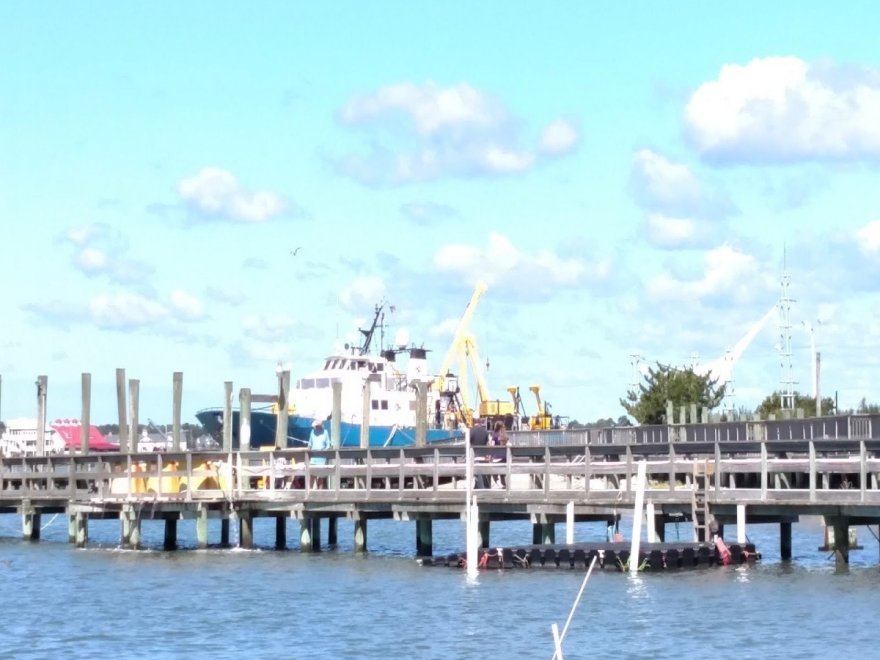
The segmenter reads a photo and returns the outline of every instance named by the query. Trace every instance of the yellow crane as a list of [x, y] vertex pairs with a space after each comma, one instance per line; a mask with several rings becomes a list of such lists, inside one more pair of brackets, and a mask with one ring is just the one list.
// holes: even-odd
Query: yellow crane
[[[439, 373], [435, 381], [436, 390], [452, 404], [457, 421], [471, 426], [475, 410], [483, 417], [490, 419], [516, 413], [514, 402], [507, 401], [491, 400], [482, 370], [479, 353], [474, 335], [469, 330], [469, 325], [479, 300], [488, 288], [486, 282], [480, 281], [476, 285], [472, 296], [458, 325], [452, 342], [442, 362]], [[469, 387], [468, 376], [468, 366], [473, 373], [473, 377], [476, 383], [478, 401], [476, 407], [471, 406], [468, 396]], [[450, 369], [456, 360], [458, 364], [458, 374], [457, 381], [453, 379]], [[456, 386], [454, 390], [450, 386], [453, 382]]]

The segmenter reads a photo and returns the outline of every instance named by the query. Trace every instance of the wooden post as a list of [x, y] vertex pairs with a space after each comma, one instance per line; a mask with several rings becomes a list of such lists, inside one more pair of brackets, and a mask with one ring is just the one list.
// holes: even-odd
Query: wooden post
[[228, 516], [221, 519], [221, 535], [220, 544], [222, 548], [226, 548], [230, 547], [230, 520]]
[[287, 517], [282, 514], [275, 516], [275, 548], [278, 550], [285, 550], [287, 545], [286, 523]]
[[849, 564], [849, 519], [845, 517], [835, 517], [833, 520], [834, 546], [836, 565], [841, 567]]
[[76, 517], [74, 513], [68, 508], [66, 512], [66, 516], [68, 521], [68, 542], [72, 544], [75, 543], [76, 537]]
[[200, 549], [204, 549], [208, 547], [208, 508], [204, 504], [200, 504], [197, 511], [196, 524], [197, 547]]
[[285, 449], [287, 446], [288, 428], [288, 416], [290, 377], [290, 370], [282, 370], [279, 375], [279, 390], [278, 409], [276, 422], [275, 449]]
[[[746, 513], [746, 504], [737, 504], [736, 509], [736, 524], [737, 534], [736, 532], [737, 543], [741, 545], [745, 544], [747, 536], [746, 529], [746, 522], [747, 518]], [[790, 525], [789, 527], [789, 535], [790, 533]]]
[[342, 389], [342, 381], [338, 379], [334, 379], [331, 384], [332, 388], [332, 399], [331, 422], [331, 448], [338, 449], [341, 443], [341, 411]]
[[88, 541], [88, 518], [86, 513], [79, 511], [75, 514], [75, 525], [76, 529], [75, 538], [75, 546], [78, 548], [84, 548]]
[[364, 517], [357, 517], [354, 521], [354, 548], [355, 552], [362, 553], [367, 551], [367, 519]]
[[663, 543], [665, 542], [665, 531], [666, 519], [663, 513], [655, 514], [653, 526], [654, 526], [656, 538], [658, 542]]
[[363, 383], [362, 400], [362, 417], [360, 431], [360, 447], [365, 448], [369, 447], [370, 416], [371, 406], [371, 382], [369, 378], [365, 378]]
[[416, 412], [415, 443], [415, 447], [422, 447], [426, 446], [427, 428], [427, 383], [421, 379], [416, 382], [417, 392]]
[[91, 373], [81, 373], [81, 389], [82, 393], [80, 447], [83, 454], [88, 454], [89, 450], [90, 432], [90, 407], [91, 385]]
[[569, 501], [566, 505], [566, 544], [570, 545], [574, 543], [574, 527], [575, 523], [574, 506], [574, 501]]
[[416, 521], [416, 536], [417, 556], [422, 557], [429, 557], [433, 554], [432, 531], [432, 520], [428, 517], [419, 517]]
[[177, 549], [177, 530], [178, 514], [174, 513], [175, 514], [166, 514], [164, 521], [164, 538], [163, 549], [167, 551], [172, 551]]
[[182, 398], [183, 376], [183, 372], [173, 372], [173, 413], [172, 436], [172, 450], [178, 453], [181, 449], [181, 412]]
[[232, 410], [232, 405], [233, 383], [230, 381], [224, 381], [224, 405], [222, 435], [223, 443], [222, 447], [223, 451], [229, 453], [232, 449], [233, 423], [234, 418]]
[[304, 517], [300, 519], [300, 552], [310, 552], [313, 548], [313, 540], [312, 535], [313, 531], [312, 520], [310, 517]]
[[125, 377], [125, 370], [122, 368], [116, 368], [116, 375], [117, 403], [118, 414], [119, 434], [119, 451], [123, 453], [128, 453], [128, 430], [126, 406]]
[[41, 522], [40, 514], [31, 506], [23, 507], [22, 520], [22, 540], [35, 542], [40, 540]]
[[479, 520], [478, 525], [479, 547], [486, 549], [489, 548], [490, 540], [490, 522], [487, 518], [483, 520]]
[[654, 502], [650, 499], [646, 502], [645, 508], [646, 512], [647, 534], [647, 543], [657, 543], [656, 516]]
[[36, 447], [37, 455], [42, 456], [46, 454], [45, 438], [46, 418], [47, 380], [47, 375], [39, 375], [36, 383], [37, 389], [37, 406], [38, 410], [37, 423], [37, 445]]
[[137, 511], [133, 505], [125, 504], [120, 513], [120, 518], [122, 529], [122, 547], [130, 549], [136, 549], [140, 547], [140, 520]]
[[130, 431], [129, 453], [137, 453], [138, 449], [139, 435], [139, 379], [129, 379], [129, 393], [130, 423], [131, 433]]
[[784, 561], [790, 561], [792, 557], [792, 522], [780, 522], [780, 558]]
[[332, 517], [334, 518], [328, 518], [328, 537], [327, 542], [328, 546], [336, 546], [338, 543], [338, 518]]
[[253, 517], [251, 512], [247, 510], [239, 511], [239, 526], [240, 532], [239, 547], [246, 549], [251, 549], [253, 546]]
[[239, 451], [249, 451], [251, 448], [250, 442], [251, 432], [251, 390], [243, 387], [240, 391], [240, 404]]

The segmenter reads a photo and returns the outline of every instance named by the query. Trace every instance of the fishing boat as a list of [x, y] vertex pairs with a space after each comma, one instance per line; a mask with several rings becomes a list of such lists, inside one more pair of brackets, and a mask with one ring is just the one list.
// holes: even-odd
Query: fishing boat
[[[296, 380], [290, 388], [286, 440], [287, 447], [306, 446], [315, 420], [322, 420], [332, 438], [333, 381], [342, 382], [341, 395], [340, 446], [357, 448], [361, 442], [361, 424], [364, 413], [364, 388], [369, 386], [370, 408], [367, 422], [369, 446], [397, 447], [415, 444], [416, 437], [417, 381], [428, 382], [426, 433], [427, 443], [461, 439], [464, 433], [456, 426], [445, 423], [446, 416], [442, 414], [449, 404], [443, 395], [430, 386], [434, 380], [427, 372], [427, 349], [413, 345], [381, 347], [377, 354], [370, 351], [377, 331], [384, 339], [384, 305], [377, 305], [370, 328], [360, 330], [363, 340], [360, 346], [346, 345], [326, 358], [321, 368]], [[278, 414], [276, 403], [268, 407], [251, 409], [250, 446], [256, 448], [275, 445]], [[207, 432], [221, 442], [224, 422], [224, 409], [213, 408], [197, 411], [196, 416]], [[234, 449], [239, 446], [240, 414], [235, 408], [232, 412], [232, 440]]]

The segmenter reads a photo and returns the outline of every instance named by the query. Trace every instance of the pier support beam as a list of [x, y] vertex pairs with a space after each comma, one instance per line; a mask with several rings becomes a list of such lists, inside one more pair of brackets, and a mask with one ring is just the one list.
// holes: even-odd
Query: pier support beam
[[253, 548], [253, 517], [250, 511], [239, 511], [239, 548], [249, 549]]
[[533, 544], [555, 544], [555, 523], [533, 523]]
[[792, 522], [780, 522], [780, 558], [784, 561], [790, 561], [792, 558]]
[[77, 512], [75, 515], [75, 546], [78, 548], [84, 548], [88, 541], [88, 518], [86, 514], [82, 512]]
[[41, 520], [40, 514], [31, 509], [26, 509], [22, 515], [22, 540], [36, 542], [40, 540]]
[[338, 518], [328, 518], [328, 527], [327, 546], [336, 546], [338, 543]]
[[429, 518], [420, 518], [416, 520], [416, 553], [418, 557], [429, 557], [433, 554], [432, 531], [432, 520]]
[[647, 534], [647, 543], [657, 543], [657, 521], [654, 504], [652, 500], [648, 500], [645, 505], [647, 528], [646, 530]]
[[837, 567], [847, 566], [849, 562], [849, 519], [844, 517], [838, 517], [827, 521], [833, 525], [835, 558]]
[[125, 505], [120, 513], [120, 520], [122, 533], [121, 544], [124, 549], [138, 549], [140, 546], [140, 519], [134, 506], [130, 505]]
[[304, 552], [316, 552], [320, 551], [321, 544], [320, 529], [320, 518], [312, 517], [304, 517], [300, 522], [300, 550]]
[[196, 529], [197, 547], [200, 549], [206, 549], [208, 546], [208, 510], [206, 506], [200, 506], [197, 512], [196, 523]]
[[354, 520], [354, 548], [355, 552], [367, 552], [367, 518], [358, 518]]
[[[747, 536], [746, 529], [746, 505], [742, 504], [738, 504], [736, 508], [736, 539], [738, 544], [743, 545], [746, 543]], [[790, 523], [788, 523], [789, 535], [789, 552], [790, 550]], [[787, 523], [781, 523], [782, 526]]]
[[275, 517], [275, 546], [276, 550], [285, 550], [287, 546], [287, 529], [286, 525], [287, 521], [287, 517], [283, 515], [279, 515]]
[[177, 525], [178, 521], [177, 514], [172, 514], [164, 519], [164, 536], [163, 549], [167, 551], [172, 551], [177, 549]]
[[230, 521], [229, 517], [224, 517], [221, 521], [221, 532], [220, 545], [222, 548], [226, 548], [230, 547]]
[[76, 537], [76, 519], [75, 514], [68, 510], [67, 514], [66, 514], [68, 522], [68, 542], [72, 544], [75, 543]]
[[486, 520], [479, 520], [478, 525], [479, 547], [485, 549], [489, 548], [490, 538], [490, 522], [487, 518]]

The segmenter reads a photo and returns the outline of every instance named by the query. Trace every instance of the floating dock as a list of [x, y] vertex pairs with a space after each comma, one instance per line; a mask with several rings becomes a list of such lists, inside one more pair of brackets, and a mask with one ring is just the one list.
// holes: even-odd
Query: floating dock
[[[547, 568], [552, 569], [572, 569], [585, 570], [591, 563], [594, 557], [598, 557], [596, 567], [613, 571], [629, 571], [630, 544], [621, 542], [593, 542], [589, 543], [526, 545], [510, 547], [479, 549], [479, 569]], [[716, 546], [711, 543], [642, 543], [639, 555], [639, 571], [659, 571], [696, 568], [722, 565], [723, 561]], [[754, 545], [733, 543], [728, 545], [731, 565], [753, 563], [761, 558]], [[421, 565], [466, 568], [466, 553], [454, 553], [450, 555], [419, 559]]]

